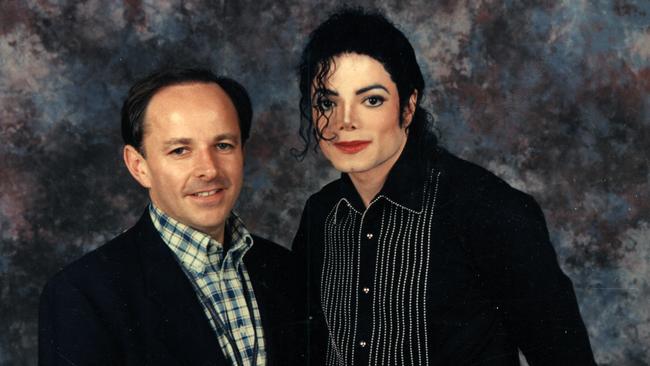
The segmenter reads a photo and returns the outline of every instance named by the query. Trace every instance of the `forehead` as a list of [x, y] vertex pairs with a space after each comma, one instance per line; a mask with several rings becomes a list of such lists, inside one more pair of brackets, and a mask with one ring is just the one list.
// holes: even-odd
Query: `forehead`
[[238, 118], [236, 110], [230, 98], [220, 86], [215, 83], [201, 83], [195, 82], [164, 87], [152, 97], [145, 111], [144, 121], [146, 126], [145, 131], [160, 133], [170, 132], [177, 128], [196, 129], [200, 127], [204, 129], [238, 127]]
[[324, 85], [330, 87], [343, 88], [348, 87], [352, 88], [357, 87], [363, 84], [369, 85], [378, 82], [387, 87], [391, 87], [396, 88], [391, 76], [381, 62], [369, 56], [355, 53], [344, 53], [333, 58], [329, 66], [329, 70], [324, 79]]
[[213, 110], [227, 113], [234, 109], [232, 102], [228, 96], [218, 84], [213, 83], [194, 82], [168, 86], [161, 89], [153, 95], [146, 109], [146, 114], [153, 116], [183, 112], [194, 111], [199, 112], [209, 110]]

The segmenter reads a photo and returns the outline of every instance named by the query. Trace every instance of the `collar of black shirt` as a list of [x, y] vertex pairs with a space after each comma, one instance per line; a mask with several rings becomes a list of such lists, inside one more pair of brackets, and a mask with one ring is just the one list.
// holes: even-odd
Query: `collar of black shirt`
[[[373, 202], [380, 197], [384, 197], [417, 212], [421, 211], [422, 207], [424, 189], [429, 177], [432, 163], [434, 159], [436, 148], [419, 141], [409, 136], [407, 143], [399, 158], [390, 171], [383, 187], [377, 195], [371, 202]], [[340, 182], [341, 196], [347, 199], [350, 203], [358, 212], [365, 212], [365, 207], [348, 174], [342, 172]]]

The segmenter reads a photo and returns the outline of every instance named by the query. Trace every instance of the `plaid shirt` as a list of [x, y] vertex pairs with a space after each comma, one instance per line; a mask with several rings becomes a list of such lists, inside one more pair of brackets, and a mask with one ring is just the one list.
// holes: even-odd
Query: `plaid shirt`
[[[230, 237], [231, 247], [225, 253], [221, 244], [208, 235], [181, 223], [165, 214], [152, 204], [149, 204], [149, 210], [152, 221], [164, 241], [174, 252], [189, 278], [194, 284], [195, 289], [199, 289], [201, 293], [197, 293], [212, 327], [216, 333], [222, 350], [233, 365], [238, 365], [236, 351], [232, 345], [233, 339], [244, 366], [266, 366], [266, 356], [264, 340], [259, 310], [248, 274], [242, 259], [246, 252], [253, 244], [253, 239], [238, 216], [233, 212], [227, 221], [225, 238]], [[257, 349], [256, 365], [252, 364], [256, 345]], [[214, 319], [213, 313], [217, 315], [222, 326]]]

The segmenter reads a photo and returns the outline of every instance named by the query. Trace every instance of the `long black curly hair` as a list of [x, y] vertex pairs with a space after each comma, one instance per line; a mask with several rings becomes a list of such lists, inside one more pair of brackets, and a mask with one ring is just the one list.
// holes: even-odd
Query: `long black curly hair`
[[[329, 116], [318, 104], [318, 96], [316, 91], [325, 89], [325, 83], [333, 64], [334, 57], [347, 53], [354, 53], [368, 56], [380, 62], [390, 75], [398, 90], [400, 109], [403, 113], [413, 92], [417, 91], [416, 109], [411, 123], [408, 128], [410, 138], [427, 139], [427, 145], [435, 145], [437, 140], [430, 127], [432, 119], [429, 113], [420, 106], [424, 91], [424, 80], [412, 46], [404, 34], [380, 13], [367, 11], [361, 8], [343, 8], [332, 15], [311, 33], [302, 54], [298, 70], [300, 94], [300, 104], [301, 120], [299, 133], [304, 143], [303, 149], [293, 151], [296, 158], [303, 159], [312, 144], [315, 151], [319, 140], [324, 139], [323, 132], [329, 122]], [[403, 122], [400, 112], [400, 127]], [[323, 119], [324, 123], [317, 123]]]

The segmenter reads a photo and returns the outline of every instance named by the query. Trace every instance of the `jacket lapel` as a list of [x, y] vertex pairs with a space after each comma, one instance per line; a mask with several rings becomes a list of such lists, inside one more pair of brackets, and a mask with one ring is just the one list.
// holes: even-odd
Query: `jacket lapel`
[[141, 237], [137, 241], [140, 245], [146, 291], [151, 301], [150, 305], [152, 317], [156, 314], [157, 319], [153, 318], [152, 322], [156, 323], [152, 329], [157, 329], [159, 338], [167, 347], [170, 353], [180, 364], [193, 365], [215, 365], [226, 364], [224, 356], [215, 333], [212, 328], [197, 297], [191, 284], [175, 258], [173, 253], [161, 239], [150, 219], [147, 210], [138, 224]]

